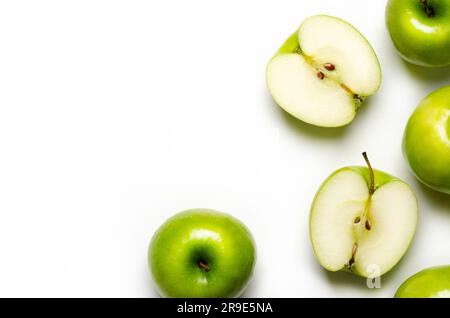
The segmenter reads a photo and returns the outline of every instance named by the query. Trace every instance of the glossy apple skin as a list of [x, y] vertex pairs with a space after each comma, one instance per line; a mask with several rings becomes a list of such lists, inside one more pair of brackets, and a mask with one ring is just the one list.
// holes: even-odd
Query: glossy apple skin
[[428, 16], [420, 0], [389, 0], [386, 9], [386, 23], [392, 40], [398, 52], [402, 58], [411, 63], [423, 66], [433, 67], [450, 65], [450, 1], [446, 0], [428, 0], [427, 3], [434, 11], [435, 15], [431, 17]]
[[399, 298], [450, 298], [450, 266], [442, 266], [426, 269], [412, 276], [403, 283], [397, 291], [394, 297]]
[[422, 101], [410, 118], [405, 129], [403, 140], [403, 151], [406, 159], [413, 172], [421, 182], [435, 190], [445, 193], [450, 194], [450, 86], [446, 86], [433, 92]]
[[[256, 257], [255, 245], [249, 230], [238, 220], [227, 214], [211, 210], [201, 209], [194, 209], [179, 213], [168, 220], [157, 230], [151, 241], [148, 254], [149, 266], [157, 289], [161, 296], [166, 297], [189, 298], [226, 298], [239, 296], [247, 285], [252, 275]], [[210, 271], [205, 271], [198, 266], [199, 261], [206, 262]]]

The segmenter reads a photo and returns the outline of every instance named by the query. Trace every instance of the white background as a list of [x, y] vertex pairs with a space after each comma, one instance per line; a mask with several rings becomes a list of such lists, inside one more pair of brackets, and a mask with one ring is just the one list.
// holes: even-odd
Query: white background
[[[421, 187], [409, 171], [401, 154], [401, 138], [407, 119], [422, 97], [438, 87], [450, 84], [450, 69], [427, 70], [407, 65], [396, 55], [385, 27], [383, 1], [302, 1], [181, 0], [151, 1], [22, 1], [0, 1], [0, 296], [115, 296], [156, 297], [147, 267], [146, 252], [152, 233], [171, 215], [186, 208], [205, 207], [225, 211], [241, 219], [253, 232], [258, 247], [258, 259], [254, 278], [244, 297], [391, 297], [404, 279], [426, 267], [450, 262], [450, 198]], [[414, 242], [408, 254], [396, 269], [383, 277], [381, 290], [368, 290], [364, 280], [345, 273], [327, 273], [315, 262], [308, 236], [309, 207], [319, 185], [334, 170], [346, 165], [364, 164], [361, 151], [367, 151], [374, 166], [405, 180], [416, 190], [420, 204], [420, 221]], [[349, 21], [369, 39], [378, 55], [383, 69], [383, 84], [378, 94], [369, 99], [352, 124], [342, 129], [322, 129], [303, 124], [286, 114], [273, 103], [265, 87], [265, 66], [271, 56], [304, 18], [317, 13], [331, 14]]]

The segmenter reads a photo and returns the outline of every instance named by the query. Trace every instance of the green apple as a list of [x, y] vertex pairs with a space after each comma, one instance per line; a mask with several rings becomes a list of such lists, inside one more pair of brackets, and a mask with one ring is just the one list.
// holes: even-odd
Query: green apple
[[405, 281], [396, 292], [395, 297], [398, 298], [450, 298], [450, 266], [442, 266], [426, 269], [414, 275]]
[[450, 1], [446, 0], [389, 0], [386, 9], [386, 20], [388, 29], [392, 40], [400, 56], [407, 61], [418, 65], [432, 67], [450, 65]]
[[297, 31], [287, 39], [273, 58], [269, 61], [266, 71], [266, 83], [270, 93], [278, 105], [293, 116], [303, 121], [313, 125], [325, 127], [337, 127], [349, 124], [354, 118], [358, 109], [367, 96], [374, 94], [378, 89], [381, 83], [381, 70], [379, 62], [375, 53], [371, 46], [361, 33], [348, 23], [338, 18], [324, 15], [317, 15], [305, 19]]
[[240, 295], [247, 285], [252, 275], [256, 257], [255, 245], [249, 230], [238, 220], [227, 214], [211, 210], [201, 209], [194, 209], [179, 213], [167, 220], [155, 233], [150, 244], [148, 256], [149, 266], [157, 289], [161, 296], [183, 298], [221, 298], [236, 297]]
[[341, 168], [330, 175], [323, 183], [318, 191], [312, 204], [310, 215], [310, 235], [313, 249], [318, 262], [326, 269], [333, 272], [343, 270], [349, 271], [363, 277], [375, 277], [383, 275], [395, 266], [406, 252], [414, 236], [418, 218], [418, 204], [414, 193], [406, 183], [390, 175], [372, 168], [366, 154], [362, 153], [369, 167], [352, 166]]
[[424, 99], [419, 105], [408, 121], [404, 134], [403, 141], [403, 151], [411, 169], [419, 180], [426, 185], [438, 191], [445, 193], [450, 194], [450, 86], [446, 86], [433, 92]]

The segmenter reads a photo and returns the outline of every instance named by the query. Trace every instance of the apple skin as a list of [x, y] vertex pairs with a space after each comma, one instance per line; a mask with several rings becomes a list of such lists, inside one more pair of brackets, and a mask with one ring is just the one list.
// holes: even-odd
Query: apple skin
[[[370, 172], [368, 168], [363, 166], [348, 166], [339, 169], [332, 173], [321, 185], [317, 191], [311, 206], [310, 217], [309, 229], [310, 235], [310, 242], [313, 242], [312, 233], [312, 217], [313, 207], [315, 206], [318, 195], [320, 194], [323, 187], [337, 174], [342, 171], [347, 170], [353, 171], [361, 175], [364, 179], [366, 183], [368, 188], [370, 187]], [[374, 174], [374, 181], [375, 179], [374, 187], [375, 191], [382, 186], [390, 182], [399, 181], [403, 181], [389, 174], [382, 171], [376, 169], [372, 169]], [[343, 267], [341, 271], [352, 273], [358, 276], [366, 278], [366, 276], [364, 275], [355, 268], [350, 269]], [[322, 262], [318, 256], [319, 255], [315, 249], [314, 243], [312, 245], [313, 251], [317, 260], [322, 264]], [[411, 240], [410, 245], [406, 248], [406, 252], [413, 241]], [[386, 272], [380, 274], [382, 275], [386, 273]], [[402, 260], [400, 259], [397, 264]]]
[[296, 52], [299, 48], [298, 34], [298, 30], [295, 32], [284, 42], [275, 55], [276, 56], [280, 54], [292, 53]]
[[394, 297], [397, 298], [450, 298], [450, 265], [440, 266], [427, 269], [421, 271], [406, 280], [398, 289]]
[[427, 3], [433, 10], [435, 14], [432, 18], [428, 16], [424, 7], [420, 0], [389, 0], [386, 7], [386, 23], [392, 40], [400, 56], [408, 62], [418, 65], [430, 67], [437, 67], [450, 65], [450, 1], [444, 0], [428, 0]]
[[[157, 289], [161, 296], [165, 297], [188, 298], [227, 298], [239, 296], [247, 285], [252, 275], [256, 257], [256, 251], [253, 239], [248, 229], [238, 220], [227, 214], [208, 209], [193, 209], [176, 214], [164, 223], [156, 232], [151, 241], [148, 253], [149, 266]], [[199, 260], [207, 263], [209, 270], [205, 271], [198, 266]]]
[[445, 193], [450, 194], [450, 95], [450, 86], [446, 86], [433, 92], [424, 99], [419, 105], [410, 118], [405, 129], [403, 140], [403, 149], [404, 155], [412, 171], [421, 182], [433, 189]]

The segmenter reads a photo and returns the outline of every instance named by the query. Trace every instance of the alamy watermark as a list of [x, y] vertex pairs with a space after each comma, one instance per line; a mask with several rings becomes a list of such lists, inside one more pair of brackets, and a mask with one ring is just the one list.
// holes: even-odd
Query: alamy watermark
[[371, 264], [366, 267], [366, 271], [368, 274], [366, 281], [366, 286], [370, 289], [377, 289], [381, 288], [381, 269], [379, 265], [375, 264]]

